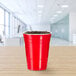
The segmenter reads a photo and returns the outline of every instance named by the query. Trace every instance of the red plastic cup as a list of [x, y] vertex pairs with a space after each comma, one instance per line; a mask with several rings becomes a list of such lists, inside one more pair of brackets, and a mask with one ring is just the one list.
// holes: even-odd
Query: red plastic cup
[[29, 34], [25, 33], [24, 35], [23, 33], [25, 45], [25, 49], [27, 62], [27, 66], [29, 70], [46, 70], [47, 67], [48, 55], [49, 50], [49, 46], [51, 35], [50, 33], [46, 34], [48, 33], [42, 34]]

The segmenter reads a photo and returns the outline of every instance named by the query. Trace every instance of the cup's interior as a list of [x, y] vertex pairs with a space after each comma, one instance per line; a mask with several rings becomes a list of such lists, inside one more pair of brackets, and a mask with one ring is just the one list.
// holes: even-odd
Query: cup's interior
[[50, 32], [44, 31], [28, 31], [23, 34], [50, 34]]

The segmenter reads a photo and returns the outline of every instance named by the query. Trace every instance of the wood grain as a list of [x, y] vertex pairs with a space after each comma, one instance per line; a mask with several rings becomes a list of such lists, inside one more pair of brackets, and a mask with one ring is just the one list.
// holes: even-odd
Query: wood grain
[[27, 69], [26, 59], [25, 52], [25, 48], [23, 47], [0, 47], [0, 76], [76, 76], [76, 47], [74, 46], [52, 46], [51, 48], [50, 46], [49, 53], [49, 57], [47, 70], [43, 71], [31, 71]]

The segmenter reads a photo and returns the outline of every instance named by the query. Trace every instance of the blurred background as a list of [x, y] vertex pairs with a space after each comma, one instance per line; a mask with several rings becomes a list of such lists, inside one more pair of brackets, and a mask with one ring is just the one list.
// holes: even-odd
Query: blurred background
[[48, 31], [52, 33], [52, 36], [50, 45], [53, 46], [75, 46], [76, 44], [76, 0], [0, 0], [0, 46], [24, 46], [23, 36], [23, 32], [30, 31], [30, 30], [35, 31]]

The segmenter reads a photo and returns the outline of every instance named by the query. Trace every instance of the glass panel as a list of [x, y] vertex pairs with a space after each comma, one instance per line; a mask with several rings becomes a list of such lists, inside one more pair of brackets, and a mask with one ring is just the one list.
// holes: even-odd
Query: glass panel
[[16, 29], [18, 25], [18, 21], [17, 18], [14, 18], [14, 26]]
[[17, 27], [18, 33], [22, 33], [22, 25], [20, 20], [18, 20], [18, 29]]
[[9, 14], [6, 10], [5, 13], [5, 34], [7, 39], [9, 36], [9, 30], [10, 32], [9, 27], [10, 29], [9, 24]]
[[0, 9], [0, 25], [3, 24], [4, 24], [4, 11], [1, 7]]
[[16, 17], [14, 17], [14, 35], [18, 34], [17, 33], [17, 31], [18, 21]]
[[0, 43], [4, 41], [3, 39], [4, 37], [4, 11], [1, 7], [0, 10]]
[[0, 35], [3, 35], [4, 27], [3, 25], [0, 25]]
[[9, 25], [9, 13], [7, 12], [5, 12], [5, 26], [8, 27]]
[[27, 30], [27, 25], [23, 23], [22, 24], [22, 32], [28, 31]]
[[22, 34], [25, 30], [26, 32], [26, 26], [27, 28], [26, 24], [25, 24], [20, 20], [18, 18], [14, 17], [14, 35]]
[[16, 36], [17, 32], [17, 28], [14, 28], [14, 33]]

